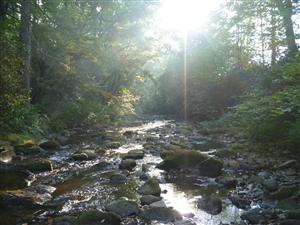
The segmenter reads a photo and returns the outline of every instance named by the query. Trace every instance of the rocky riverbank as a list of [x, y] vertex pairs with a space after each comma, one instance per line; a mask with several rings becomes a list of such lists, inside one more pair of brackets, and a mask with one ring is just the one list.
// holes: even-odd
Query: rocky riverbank
[[143, 121], [128, 127], [87, 129], [76, 129], [66, 134], [55, 134], [40, 142], [36, 143], [29, 141], [22, 143], [14, 143], [1, 140], [0, 165], [1, 182], [0, 187], [1, 224], [49, 224], [62, 225], [105, 224], [109, 225], [122, 224], [222, 224], [300, 224], [300, 181], [298, 160], [283, 156], [279, 157], [271, 154], [265, 155], [249, 151], [239, 136], [223, 132], [206, 133], [200, 126], [174, 121]]

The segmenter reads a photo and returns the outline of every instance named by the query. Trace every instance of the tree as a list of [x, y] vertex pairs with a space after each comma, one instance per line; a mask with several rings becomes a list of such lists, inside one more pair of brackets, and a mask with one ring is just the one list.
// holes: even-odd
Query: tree
[[21, 3], [21, 16], [20, 35], [22, 43], [22, 48], [24, 67], [22, 80], [23, 87], [29, 94], [31, 86], [30, 84], [31, 62], [31, 35], [32, 31], [31, 20], [31, 12], [32, 4], [31, 0], [23, 0]]
[[292, 18], [293, 12], [293, 5], [291, 0], [275, 0], [276, 4], [278, 8], [279, 12], [283, 19], [284, 29], [285, 27], [286, 40], [288, 48], [288, 56], [292, 56], [299, 51], [298, 50], [297, 45], [295, 40], [296, 40], [294, 31]]

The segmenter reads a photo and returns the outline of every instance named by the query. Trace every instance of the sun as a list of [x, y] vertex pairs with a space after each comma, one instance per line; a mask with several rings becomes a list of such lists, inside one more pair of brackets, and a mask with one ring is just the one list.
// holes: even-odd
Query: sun
[[158, 24], [161, 29], [169, 31], [182, 32], [186, 32], [195, 30], [199, 29], [207, 22], [210, 12], [217, 8], [220, 3], [220, 0], [162, 0], [160, 6], [158, 10], [157, 15]]

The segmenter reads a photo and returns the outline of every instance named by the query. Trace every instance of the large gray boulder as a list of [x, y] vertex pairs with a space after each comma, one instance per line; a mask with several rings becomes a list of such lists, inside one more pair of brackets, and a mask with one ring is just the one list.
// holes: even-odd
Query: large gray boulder
[[122, 199], [118, 200], [116, 200], [107, 205], [106, 208], [107, 211], [112, 212], [122, 217], [128, 217], [126, 216], [136, 215], [139, 213], [139, 209], [138, 204], [134, 201]]

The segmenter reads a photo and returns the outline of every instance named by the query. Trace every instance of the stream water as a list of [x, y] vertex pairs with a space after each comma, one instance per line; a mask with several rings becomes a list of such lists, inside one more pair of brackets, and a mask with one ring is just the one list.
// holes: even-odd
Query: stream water
[[[44, 185], [55, 187], [55, 191], [52, 194], [52, 200], [44, 204], [43, 207], [30, 209], [25, 207], [17, 207], [1, 210], [0, 214], [2, 221], [0, 224], [61, 224], [57, 222], [53, 222], [56, 218], [76, 215], [81, 212], [88, 209], [93, 209], [104, 210], [107, 203], [117, 198], [124, 197], [138, 201], [139, 197], [136, 192], [137, 188], [144, 182], [140, 179], [143, 165], [147, 165], [147, 172], [150, 176], [155, 177], [160, 181], [160, 186], [163, 191], [161, 195], [166, 206], [174, 208], [183, 215], [183, 221], [175, 224], [200, 224], [213, 225], [240, 221], [240, 215], [242, 211], [230, 203], [230, 201], [223, 198], [223, 209], [221, 213], [213, 216], [197, 208], [195, 203], [197, 199], [207, 195], [214, 194], [223, 197], [227, 194], [227, 190], [217, 186], [212, 179], [202, 177], [198, 177], [191, 179], [178, 180], [168, 177], [164, 171], [156, 168], [156, 165], [162, 161], [156, 148], [145, 149], [145, 155], [143, 159], [136, 160], [137, 165], [133, 171], [125, 173], [127, 177], [127, 182], [123, 184], [114, 184], [110, 182], [109, 177], [114, 173], [121, 172], [118, 167], [121, 160], [121, 156], [131, 150], [138, 149], [144, 149], [143, 145], [148, 140], [155, 140], [154, 144], [158, 149], [160, 144], [164, 144], [174, 142], [182, 142], [188, 145], [190, 140], [184, 134], [187, 129], [191, 136], [199, 142], [208, 140], [198, 133], [196, 129], [190, 127], [186, 124], [172, 121], [158, 120], [160, 121], [152, 121], [133, 126], [117, 128], [111, 131], [112, 134], [121, 136], [121, 147], [114, 149], [107, 149], [103, 152], [103, 143], [99, 143], [98, 139], [83, 140], [78, 143], [64, 146], [62, 150], [58, 151], [48, 157], [52, 161], [54, 169], [50, 172], [46, 172], [33, 175], [28, 179], [28, 183], [32, 188]], [[85, 161], [76, 161], [71, 159], [72, 154], [79, 149], [94, 149], [97, 154], [96, 159]], [[211, 154], [216, 150], [213, 145], [207, 149], [207, 154]], [[124, 137], [123, 132], [133, 132], [129, 137]], [[124, 224], [130, 224], [125, 219]], [[159, 223], [152, 222], [152, 224], [161, 224]], [[137, 222], [137, 224], [142, 224], [142, 222]]]

